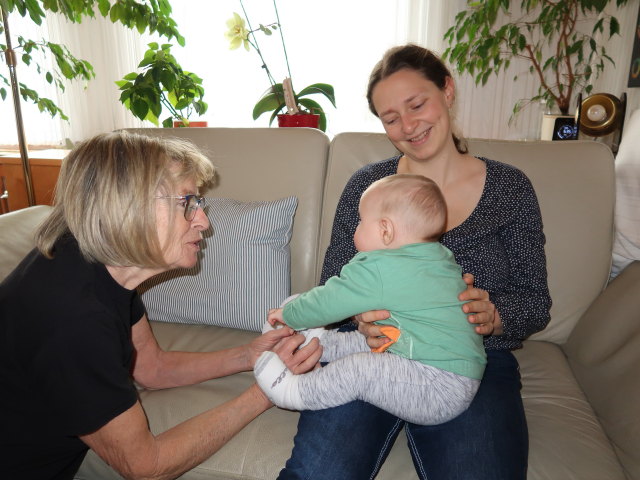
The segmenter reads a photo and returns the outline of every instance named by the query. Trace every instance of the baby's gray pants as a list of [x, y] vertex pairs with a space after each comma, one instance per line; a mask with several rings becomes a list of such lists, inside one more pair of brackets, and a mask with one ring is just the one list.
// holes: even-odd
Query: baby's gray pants
[[422, 425], [433, 425], [443, 423], [454, 418], [468, 408], [479, 386], [480, 381], [459, 375], [390, 353], [372, 353], [366, 343], [365, 337], [358, 332], [347, 332], [327, 331], [320, 339], [324, 349], [322, 361], [332, 362], [327, 365], [299, 377], [300, 395], [308, 410], [317, 410], [342, 405], [354, 400], [361, 400], [381, 408], [406, 421]]

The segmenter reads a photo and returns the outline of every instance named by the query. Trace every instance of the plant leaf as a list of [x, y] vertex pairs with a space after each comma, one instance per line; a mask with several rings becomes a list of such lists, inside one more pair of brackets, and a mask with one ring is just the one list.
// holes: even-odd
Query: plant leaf
[[611, 17], [610, 22], [609, 36], [611, 37], [612, 36], [620, 33], [620, 25], [616, 18], [615, 17]]
[[313, 94], [321, 94], [325, 96], [331, 103], [336, 108], [335, 95], [333, 86], [325, 83], [316, 83], [306, 87], [297, 94], [298, 98]]
[[258, 118], [264, 113], [276, 110], [281, 109], [286, 106], [283, 95], [282, 94], [278, 95], [275, 93], [269, 93], [261, 98], [254, 107], [252, 115], [254, 120]]

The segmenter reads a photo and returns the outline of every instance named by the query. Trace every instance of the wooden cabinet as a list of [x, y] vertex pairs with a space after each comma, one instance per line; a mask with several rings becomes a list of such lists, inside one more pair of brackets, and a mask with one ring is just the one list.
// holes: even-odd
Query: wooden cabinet
[[[29, 152], [29, 156], [35, 200], [37, 205], [51, 205], [53, 201], [53, 195], [62, 160], [69, 151], [63, 150], [44, 150]], [[11, 154], [0, 154], [0, 190], [2, 190], [3, 180], [6, 190], [7, 198], [0, 201], [0, 213], [7, 213], [3, 210], [13, 211], [28, 207], [29, 205], [22, 164], [19, 153]], [[5, 192], [0, 191], [0, 195]]]

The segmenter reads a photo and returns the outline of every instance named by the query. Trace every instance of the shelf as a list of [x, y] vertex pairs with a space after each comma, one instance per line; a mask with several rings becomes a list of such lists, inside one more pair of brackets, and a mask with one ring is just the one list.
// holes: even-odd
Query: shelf
[[[69, 150], [50, 149], [46, 150], [37, 150], [28, 152], [35, 199], [37, 205], [51, 205], [53, 201], [53, 193], [57, 180], [62, 159], [68, 154]], [[29, 205], [21, 158], [19, 152], [0, 151], [0, 177], [4, 177], [5, 184], [8, 194], [8, 210], [13, 211], [28, 207]]]

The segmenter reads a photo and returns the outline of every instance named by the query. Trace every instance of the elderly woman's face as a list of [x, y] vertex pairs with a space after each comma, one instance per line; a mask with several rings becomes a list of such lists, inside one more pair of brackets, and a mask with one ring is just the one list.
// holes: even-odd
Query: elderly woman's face
[[[209, 227], [209, 220], [201, 208], [197, 209], [193, 220], [187, 221], [184, 215], [184, 200], [174, 198], [172, 199], [163, 199], [156, 202], [156, 213], [158, 233], [164, 255], [164, 259], [171, 269], [176, 268], [188, 268], [194, 266], [197, 261], [197, 256], [202, 238], [202, 232]], [[165, 194], [176, 197], [198, 193], [195, 180], [191, 179], [186, 181], [179, 185], [177, 191]], [[175, 202], [175, 208], [172, 208], [171, 202]]]

